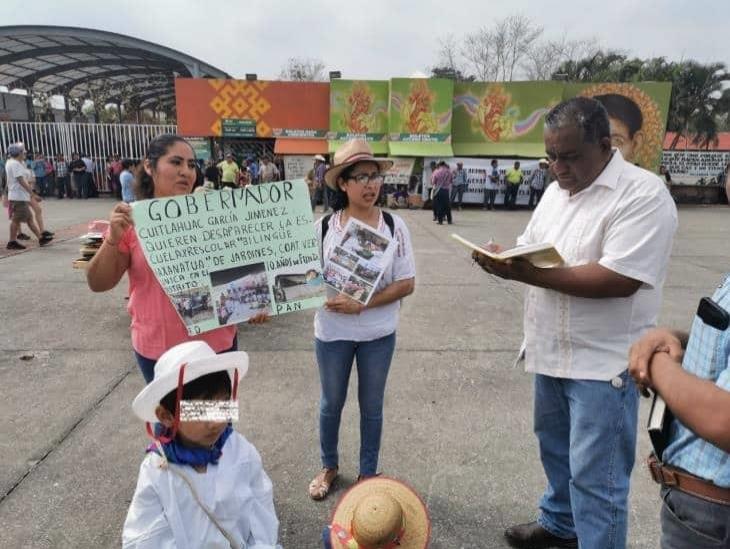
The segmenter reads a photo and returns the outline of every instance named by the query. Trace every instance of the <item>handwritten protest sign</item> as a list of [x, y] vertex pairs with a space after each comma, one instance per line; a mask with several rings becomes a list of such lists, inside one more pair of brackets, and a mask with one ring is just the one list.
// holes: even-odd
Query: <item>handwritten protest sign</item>
[[274, 315], [320, 306], [325, 299], [321, 273], [319, 244], [315, 236], [308, 187], [302, 179], [136, 202], [132, 205], [135, 229], [146, 258], [156, 276], [191, 335], [211, 330], [227, 324], [240, 323], [262, 311]]
[[363, 304], [367, 304], [379, 282], [385, 269], [389, 266], [395, 251], [395, 243], [392, 238], [351, 217], [345, 228], [345, 234], [328, 256], [325, 266], [324, 279], [327, 285]]

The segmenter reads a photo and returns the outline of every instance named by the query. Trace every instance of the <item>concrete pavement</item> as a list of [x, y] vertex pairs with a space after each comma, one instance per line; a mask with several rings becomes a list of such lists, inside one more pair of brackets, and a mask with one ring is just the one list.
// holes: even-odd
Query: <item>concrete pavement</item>
[[[91, 294], [82, 272], [70, 268], [80, 242], [70, 239], [89, 218], [106, 218], [113, 203], [105, 199], [74, 201], [49, 199], [44, 203], [50, 229], [69, 227], [53, 245], [0, 258], [3, 319], [0, 329], [0, 418], [0, 454], [5, 465], [0, 473], [0, 547], [112, 547], [120, 545], [120, 533], [146, 443], [142, 424], [134, 418], [129, 404], [144, 383], [131, 355], [124, 283], [109, 293]], [[408, 481], [423, 495], [433, 517], [433, 548], [506, 548], [501, 532], [510, 524], [531, 520], [545, 483], [532, 430], [532, 377], [511, 366], [521, 339], [521, 286], [490, 277], [472, 265], [467, 253], [447, 236], [453, 231], [475, 241], [513, 242], [530, 217], [528, 212], [455, 211], [455, 226], [435, 226], [428, 211], [399, 211], [412, 231], [418, 270], [416, 293], [405, 301], [386, 398], [385, 425], [380, 467], [385, 473]], [[318, 380], [312, 345], [312, 312], [284, 315], [261, 327], [240, 327], [240, 347], [251, 354], [251, 368], [240, 389], [241, 430], [258, 448], [274, 484], [283, 547], [314, 548], [339, 495], [357, 477], [358, 413], [353, 382], [341, 429], [341, 480], [334, 495], [318, 504], [307, 498], [307, 483], [318, 469], [317, 418]], [[727, 207], [681, 208], [661, 321], [679, 327], [688, 327], [699, 298], [712, 292], [730, 263], [727, 241], [730, 212]], [[630, 548], [652, 548], [658, 545], [658, 491], [642, 465], [650, 446], [642, 428], [632, 485]], [[640, 423], [645, 423], [648, 405], [643, 402]]]

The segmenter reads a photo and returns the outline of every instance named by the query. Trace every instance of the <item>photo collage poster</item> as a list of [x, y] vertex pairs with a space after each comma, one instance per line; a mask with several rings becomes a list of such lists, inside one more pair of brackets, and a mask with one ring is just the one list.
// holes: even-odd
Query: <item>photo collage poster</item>
[[344, 235], [328, 255], [325, 262], [324, 277], [325, 284], [338, 291], [365, 305], [369, 302], [381, 279], [385, 270], [391, 263], [395, 251], [396, 243], [394, 239], [351, 217], [345, 228]]

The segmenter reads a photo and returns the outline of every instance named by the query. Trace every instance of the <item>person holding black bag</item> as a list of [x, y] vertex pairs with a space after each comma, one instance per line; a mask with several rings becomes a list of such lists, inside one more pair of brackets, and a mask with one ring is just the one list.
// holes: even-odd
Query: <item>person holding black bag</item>
[[[650, 388], [663, 399], [669, 412], [664, 418], [664, 444], [655, 445], [655, 452], [648, 458], [651, 477], [662, 486], [660, 492], [663, 503], [660, 516], [662, 533], [661, 549], [700, 549], [730, 546], [730, 312], [730, 274], [724, 280], [711, 298], [702, 298], [689, 334], [663, 328], [650, 331], [632, 346], [629, 357], [629, 372], [643, 392]], [[726, 189], [730, 194], [730, 185], [726, 184]]]

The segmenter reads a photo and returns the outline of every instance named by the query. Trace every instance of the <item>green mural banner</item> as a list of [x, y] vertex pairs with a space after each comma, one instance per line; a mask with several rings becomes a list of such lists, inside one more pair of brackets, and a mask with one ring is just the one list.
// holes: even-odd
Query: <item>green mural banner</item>
[[451, 145], [452, 121], [452, 106], [454, 90], [454, 81], [446, 79], [419, 79], [395, 78], [390, 80], [389, 133], [389, 144], [390, 154], [397, 156], [453, 156]]
[[136, 233], [150, 267], [191, 335], [208, 331], [225, 325], [243, 322], [261, 312], [276, 315], [320, 306], [324, 301], [324, 288], [320, 258], [319, 243], [315, 235], [308, 189], [305, 180], [292, 180], [227, 190], [194, 193], [182, 196], [134, 202], [132, 207]]
[[454, 154], [458, 156], [475, 156], [502, 155], [534, 157], [545, 155], [543, 137], [544, 115], [562, 100], [564, 84], [560, 82], [460, 82], [455, 85], [453, 123], [453, 142]]
[[663, 142], [666, 128], [672, 86], [670, 82], [643, 82], [639, 83], [619, 83], [565, 84], [564, 99], [579, 96], [593, 97], [602, 103], [608, 112], [613, 146], [619, 149], [626, 160], [651, 171], [657, 171], [661, 162]]
[[389, 81], [343, 80], [337, 79], [330, 82], [330, 130], [327, 136], [330, 142], [328, 147], [332, 153], [346, 140], [357, 138], [367, 140], [375, 154], [387, 154]]

